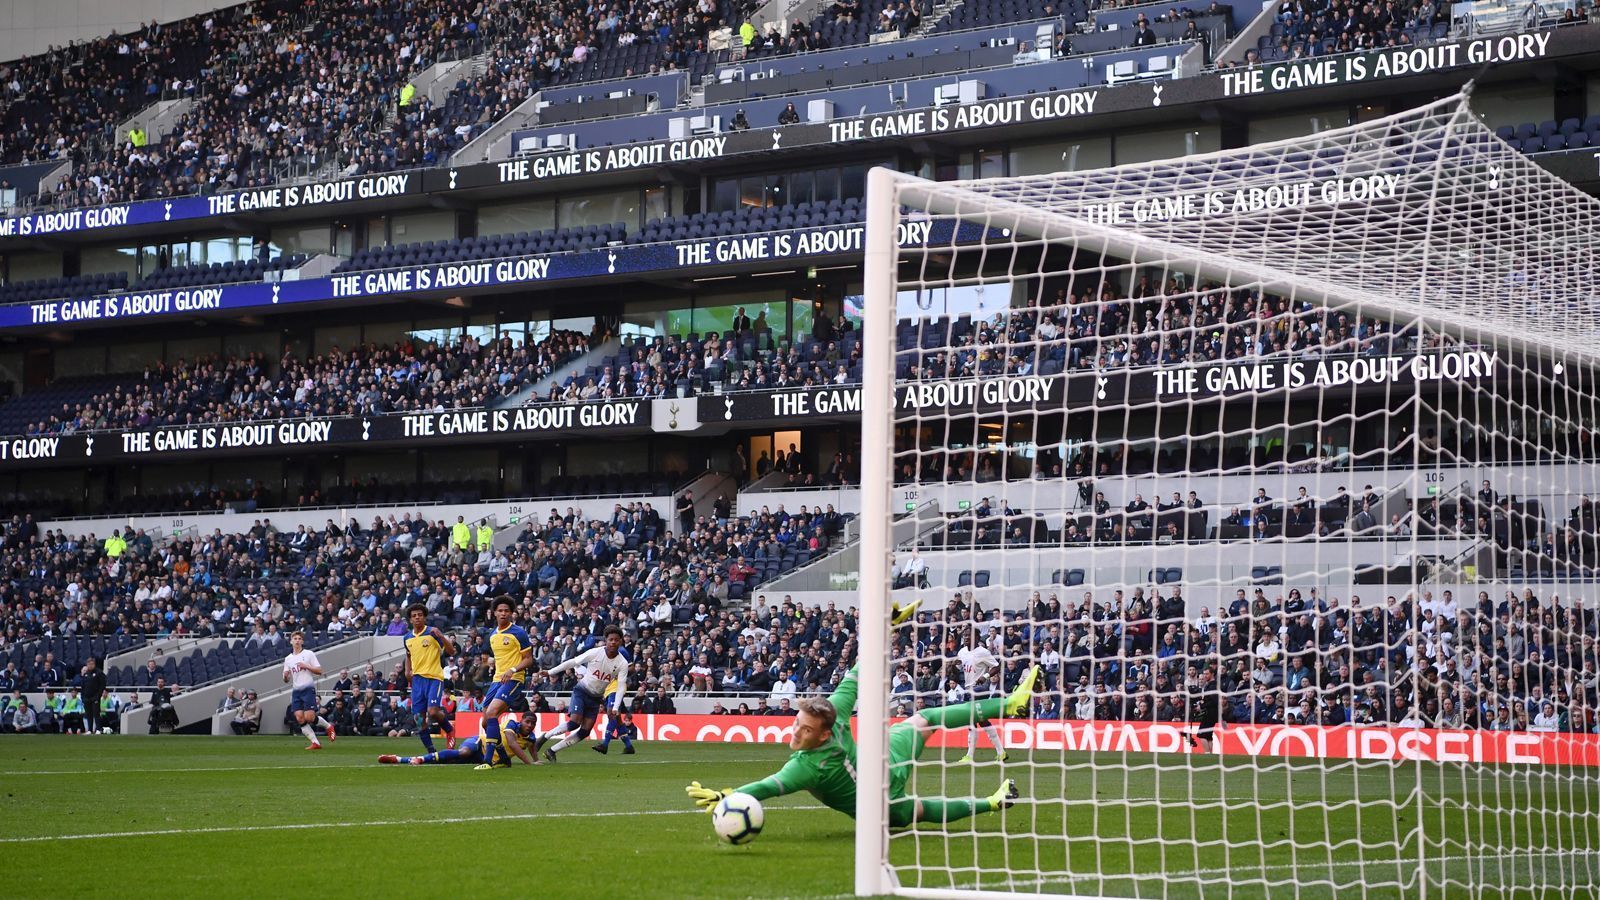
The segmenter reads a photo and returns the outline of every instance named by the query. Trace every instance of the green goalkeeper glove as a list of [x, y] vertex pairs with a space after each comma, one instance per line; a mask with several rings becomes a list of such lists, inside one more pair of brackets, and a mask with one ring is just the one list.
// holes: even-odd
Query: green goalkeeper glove
[[686, 787], [686, 792], [696, 805], [706, 812], [711, 812], [722, 798], [733, 791], [731, 789], [717, 790], [702, 787], [696, 780]]
[[892, 604], [891, 615], [891, 626], [898, 626], [912, 618], [923, 600], [917, 599], [903, 607], [897, 604]]

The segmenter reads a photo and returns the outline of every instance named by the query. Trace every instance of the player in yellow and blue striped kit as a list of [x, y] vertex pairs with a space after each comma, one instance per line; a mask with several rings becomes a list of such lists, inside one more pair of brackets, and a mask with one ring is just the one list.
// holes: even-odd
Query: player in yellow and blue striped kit
[[506, 749], [501, 745], [499, 717], [510, 710], [510, 701], [522, 687], [533, 660], [532, 642], [527, 632], [512, 622], [514, 608], [511, 600], [502, 597], [494, 601], [493, 608], [496, 625], [488, 640], [495, 662], [495, 680], [485, 692], [483, 717], [485, 762], [474, 768], [481, 770], [493, 769], [498, 761], [509, 766], [510, 759]]
[[428, 753], [434, 752], [431, 722], [445, 734], [447, 751], [456, 747], [453, 727], [443, 707], [444, 693], [443, 657], [457, 652], [454, 643], [438, 629], [428, 625], [426, 607], [418, 602], [407, 609], [410, 630], [405, 638], [406, 667], [411, 683], [411, 708], [418, 724], [418, 735]]

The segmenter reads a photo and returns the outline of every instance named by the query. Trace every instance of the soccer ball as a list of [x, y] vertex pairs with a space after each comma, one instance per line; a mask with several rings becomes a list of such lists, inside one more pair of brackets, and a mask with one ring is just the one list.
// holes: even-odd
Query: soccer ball
[[764, 813], [760, 801], [747, 794], [735, 792], [726, 796], [718, 803], [713, 812], [713, 826], [720, 840], [728, 844], [739, 845], [745, 844], [755, 839], [763, 829]]

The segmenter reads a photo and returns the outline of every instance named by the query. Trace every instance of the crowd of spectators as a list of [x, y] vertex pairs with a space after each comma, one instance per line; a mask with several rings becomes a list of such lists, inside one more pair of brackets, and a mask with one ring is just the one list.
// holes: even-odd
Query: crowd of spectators
[[[799, 694], [828, 691], [855, 660], [856, 611], [831, 606], [808, 608], [743, 589], [764, 561], [798, 546], [827, 553], [844, 520], [831, 510], [765, 511], [744, 519], [690, 515], [689, 530], [673, 533], [659, 511], [637, 502], [593, 518], [572, 507], [528, 522], [511, 547], [499, 551], [473, 538], [463, 547], [450, 524], [402, 515], [358, 527], [278, 532], [264, 519], [248, 532], [158, 544], [140, 532], [111, 543], [47, 532], [15, 519], [6, 530], [0, 604], [7, 647], [43, 635], [107, 633], [234, 634], [273, 645], [291, 628], [400, 634], [403, 606], [421, 601], [434, 621], [462, 634], [460, 653], [447, 662], [452, 692], [467, 711], [491, 672], [483, 610], [491, 599], [509, 595], [535, 642], [537, 667], [545, 670], [593, 645], [608, 624], [624, 627], [634, 664], [630, 680], [635, 711], [665, 712], [684, 695], [743, 694], [748, 711], [786, 714]], [[1185, 721], [1206, 696], [1218, 701], [1224, 722], [1339, 724], [1587, 732], [1596, 730], [1598, 616], [1581, 601], [1541, 596], [1532, 588], [1494, 600], [1488, 588], [1464, 604], [1446, 589], [1371, 600], [1271, 585], [1239, 590], [1226, 609], [1190, 611], [1180, 583], [1113, 591], [1086, 590], [1078, 602], [1040, 591], [1019, 613], [987, 614], [964, 593], [898, 632], [892, 657], [893, 701], [901, 711], [959, 701], [967, 686], [951, 668], [971, 629], [1006, 661], [994, 690], [1008, 690], [1031, 662], [1043, 666], [1046, 678], [1036, 716], [1120, 721]], [[398, 672], [342, 673], [325, 713], [345, 733], [401, 735], [414, 728]], [[0, 671], [0, 694], [39, 689], [53, 690], [73, 715], [71, 682], [52, 658], [40, 658], [31, 672]], [[568, 685], [534, 682], [527, 700], [537, 709]], [[59, 728], [76, 728], [77, 718], [60, 715]]]
[[560, 330], [534, 345], [520, 344], [507, 337], [481, 342], [468, 334], [450, 346], [410, 339], [391, 345], [338, 349], [302, 360], [286, 353], [273, 372], [259, 354], [223, 360], [210, 359], [157, 364], [87, 402], [62, 409], [59, 414], [28, 429], [28, 434], [57, 434], [102, 429], [307, 417], [423, 412], [481, 407], [512, 395], [589, 350], [590, 335]]
[[[9, 164], [68, 158], [83, 162], [110, 154], [116, 147], [116, 126], [139, 110], [166, 97], [194, 92], [199, 75], [215, 51], [222, 47], [215, 27], [217, 20], [237, 17], [236, 9], [164, 25], [154, 22], [129, 34], [118, 34], [0, 65], [0, 162]], [[82, 181], [106, 182], [106, 173], [98, 169], [83, 175]], [[116, 185], [105, 184], [106, 189], [116, 192]], [[77, 180], [68, 183], [76, 190]]]
[[[1309, 58], [1333, 54], [1366, 51], [1423, 44], [1446, 37], [1450, 18], [1450, 4], [1439, 0], [1279, 0], [1275, 23], [1270, 36], [1245, 52], [1243, 59], [1218, 63], [1220, 68]], [[1578, 4], [1536, 24], [1541, 25], [1569, 25], [1588, 21], [1588, 5]]]
[[740, 306], [728, 331], [686, 335], [663, 335], [626, 341], [616, 365], [606, 365], [594, 377], [577, 379], [553, 387], [544, 399], [553, 400], [669, 396], [680, 388], [692, 393], [722, 390], [769, 390], [777, 388], [859, 384], [862, 361], [859, 334], [847, 318], [836, 323], [819, 311], [810, 336], [798, 335], [792, 340], [777, 340], [763, 312], [752, 320]]
[[1036, 593], [1024, 612], [1002, 616], [984, 612], [967, 593], [919, 616], [917, 626], [897, 631], [891, 666], [894, 706], [902, 713], [959, 700], [966, 686], [954, 657], [972, 629], [1006, 662], [996, 683], [978, 689], [1009, 691], [1032, 662], [1042, 666], [1046, 683], [1033, 712], [1038, 717], [1106, 721], [1197, 721], [1200, 703], [1216, 702], [1223, 723], [1389, 726], [1545, 732], [1600, 732], [1596, 644], [1600, 616], [1580, 599], [1541, 597], [1531, 587], [1493, 600], [1488, 589], [1461, 603], [1448, 591], [1426, 590], [1373, 602], [1352, 591], [1346, 600], [1311, 589], [1264, 587], [1238, 591], [1226, 609], [1189, 614], [1179, 584], [1125, 590], [1084, 592], [1078, 603]]
[[[106, 500], [92, 509], [109, 514], [132, 515], [156, 513], [254, 512], [273, 509], [335, 506], [386, 505], [397, 503], [474, 503], [496, 496], [499, 492], [490, 481], [454, 481], [432, 480], [426, 482], [380, 481], [374, 478], [333, 486], [305, 483], [281, 491], [256, 480], [246, 487], [225, 488], [213, 487], [202, 473], [194, 483], [168, 491], [150, 491]], [[57, 516], [69, 515], [78, 507], [67, 502], [56, 511]], [[560, 492], [546, 488], [540, 495], [560, 496]], [[36, 502], [30, 505], [42, 508], [51, 504]]]
[[[679, 69], [708, 53], [707, 37], [750, 10], [714, 0], [627, 0], [615, 3], [493, 4], [475, 0], [331, 0], [314, 4], [272, 0], [229, 8], [24, 59], [3, 69], [6, 136], [0, 158], [7, 162], [71, 159], [75, 169], [56, 183], [41, 186], [40, 202], [59, 206], [116, 202], [269, 185], [287, 176], [371, 173], [438, 164], [542, 87], [616, 74], [598, 63], [612, 49], [648, 45], [659, 48], [639, 72]], [[117, 134], [118, 124], [160, 99], [191, 99], [195, 105], [164, 134]], [[431, 65], [488, 53], [488, 66], [462, 75], [439, 104], [409, 84]]]
[[[1398, 327], [1386, 321], [1268, 295], [1249, 289], [1230, 290], [1212, 283], [1192, 289], [1181, 276], [1170, 276], [1163, 285], [1142, 274], [1127, 291], [1112, 283], [1059, 285], [1050, 301], [1038, 295], [1031, 306], [1010, 308], [984, 319], [957, 319], [933, 346], [902, 346], [898, 355], [903, 377], [930, 379], [1037, 374], [1052, 371], [1110, 370], [1130, 367], [1261, 359], [1277, 356], [1311, 357], [1338, 354], [1387, 355], [1405, 351], [1424, 338], [1413, 328]], [[908, 338], [916, 339], [916, 325], [901, 322]]]
[[[279, 532], [266, 517], [244, 532], [158, 542], [141, 529], [120, 529], [105, 537], [40, 531], [31, 518], [16, 517], [5, 527], [0, 588], [0, 650], [47, 636], [121, 634], [189, 636], [230, 635], [273, 645], [291, 630], [401, 634], [401, 609], [422, 601], [435, 621], [452, 628], [482, 628], [486, 605], [501, 596], [511, 596], [545, 652], [573, 655], [605, 624], [622, 624], [632, 639], [652, 642], [662, 672], [683, 634], [714, 628], [726, 604], [741, 600], [758, 581], [777, 573], [777, 561], [820, 557], [836, 547], [845, 518], [829, 507], [789, 512], [782, 507], [735, 519], [720, 502], [711, 516], [686, 515], [688, 528], [675, 531], [649, 503], [635, 502], [591, 519], [572, 506], [528, 523], [511, 546], [495, 551], [487, 534], [467, 526], [402, 514], [360, 523]], [[465, 645], [457, 672], [482, 664], [487, 650], [480, 636]], [[643, 658], [640, 685], [664, 677]], [[38, 687], [30, 676], [16, 687]]]
[[[437, 124], [424, 117], [399, 115], [402, 99], [413, 101], [405, 84], [434, 63], [480, 53], [488, 37], [482, 25], [494, 21], [486, 5], [466, 0], [339, 0], [311, 5], [279, 1], [231, 8], [147, 29], [139, 43], [160, 42], [143, 56], [158, 58], [106, 88], [67, 83], [52, 85], [49, 94], [59, 104], [74, 104], [82, 93], [124, 95], [136, 90], [140, 97], [95, 121], [112, 136], [93, 145], [53, 143], [44, 155], [73, 159], [74, 171], [57, 185], [43, 185], [40, 201], [61, 204], [104, 203], [268, 185], [296, 171], [290, 164], [344, 163], [359, 169], [384, 170], [436, 163], [449, 142], [439, 142]], [[135, 110], [162, 97], [191, 99], [195, 105], [164, 134], [133, 133], [118, 143], [113, 133], [117, 124]], [[115, 37], [89, 45], [98, 56], [127, 42]], [[36, 159], [40, 148], [24, 151]]]

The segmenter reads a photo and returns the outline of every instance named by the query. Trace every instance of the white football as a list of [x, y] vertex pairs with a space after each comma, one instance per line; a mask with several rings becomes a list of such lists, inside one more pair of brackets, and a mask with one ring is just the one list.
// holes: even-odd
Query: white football
[[713, 812], [713, 826], [720, 840], [728, 844], [741, 845], [754, 840], [761, 832], [764, 822], [764, 812], [760, 801], [747, 794], [736, 792], [726, 796], [718, 803]]

